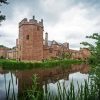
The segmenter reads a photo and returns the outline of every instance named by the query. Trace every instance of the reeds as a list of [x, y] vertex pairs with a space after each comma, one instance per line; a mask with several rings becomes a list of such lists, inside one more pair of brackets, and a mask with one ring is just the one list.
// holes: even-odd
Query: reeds
[[[73, 83], [73, 79], [72, 82], [70, 84], [70, 88], [66, 87], [65, 81], [62, 86], [59, 81], [57, 84], [57, 90], [58, 90], [57, 94], [54, 95], [52, 92], [48, 91], [45, 92], [47, 93], [42, 92], [38, 90], [37, 90], [36, 86], [37, 88], [36, 84], [37, 86], [36, 77], [35, 80], [33, 83], [32, 89], [31, 91], [29, 90], [27, 94], [29, 94], [26, 96], [30, 98], [28, 100], [99, 100], [98, 92], [98, 88], [95, 82], [91, 81], [84, 80], [84, 84], [79, 85], [78, 81], [77, 83], [78, 89], [76, 90], [74, 85]], [[33, 79], [34, 81], [34, 76]], [[34, 96], [34, 99], [33, 98]], [[41, 99], [40, 98], [41, 96]]]
[[82, 85], [79, 87], [78, 86], [78, 90], [75, 90], [75, 87], [72, 81], [70, 84], [70, 88], [68, 90], [66, 89], [67, 87], [66, 88], [64, 84], [61, 90], [61, 86], [59, 82], [58, 83], [57, 87], [58, 89], [58, 94], [56, 95], [52, 95], [52, 93], [48, 92], [50, 93], [46, 93], [46, 95], [43, 100], [100, 100], [96, 98], [98, 98], [98, 94], [97, 96], [98, 93], [95, 91], [97, 90], [96, 86], [92, 84], [88, 85], [87, 81], [85, 81], [85, 85], [80, 84]]
[[18, 97], [20, 98], [17, 99], [22, 100], [42, 100], [43, 95], [43, 91], [38, 87], [37, 78], [37, 76], [35, 75], [33, 75], [32, 82], [33, 83], [31, 89], [27, 89], [24, 93], [23, 96], [24, 94], [23, 98]]
[[33, 62], [35, 63], [29, 62], [20, 62], [14, 61], [4, 60], [0, 60], [0, 66], [4, 69], [9, 69], [7, 70], [11, 69], [9, 70], [13, 69], [11, 70], [17, 70], [15, 69], [20, 70], [28, 69], [37, 68], [45, 68], [60, 67], [70, 67], [68, 65], [74, 64], [78, 64], [83, 62], [79, 60], [68, 60], [64, 59], [66, 60], [54, 60], [50, 61], [38, 62]]

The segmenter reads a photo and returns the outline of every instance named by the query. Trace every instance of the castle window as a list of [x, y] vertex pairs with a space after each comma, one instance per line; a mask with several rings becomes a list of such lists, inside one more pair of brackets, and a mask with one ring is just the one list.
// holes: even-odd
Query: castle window
[[27, 34], [26, 39], [29, 40], [29, 35], [28, 36]]
[[56, 53], [56, 56], [58, 56], [58, 53]]
[[20, 52], [21, 50], [21, 45], [20, 47]]
[[37, 26], [37, 30], [39, 30], [39, 26]]

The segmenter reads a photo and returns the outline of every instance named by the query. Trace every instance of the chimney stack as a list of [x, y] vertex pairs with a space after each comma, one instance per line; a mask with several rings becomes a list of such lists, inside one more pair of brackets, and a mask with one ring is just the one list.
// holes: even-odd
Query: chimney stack
[[46, 31], [45, 36], [45, 45], [48, 46], [48, 33]]
[[43, 19], [41, 19], [41, 23], [43, 27]]
[[33, 20], [35, 20], [35, 16], [33, 16]]

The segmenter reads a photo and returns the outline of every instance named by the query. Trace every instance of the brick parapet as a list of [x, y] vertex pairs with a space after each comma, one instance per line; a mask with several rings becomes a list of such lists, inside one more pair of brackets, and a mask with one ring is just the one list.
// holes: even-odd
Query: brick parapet
[[19, 27], [21, 27], [23, 25], [34, 25], [39, 26], [43, 28], [43, 19], [40, 20], [42, 21], [38, 21], [34, 19], [36, 18], [32, 19], [29, 19], [29, 22], [27, 18], [25, 18], [19, 23]]

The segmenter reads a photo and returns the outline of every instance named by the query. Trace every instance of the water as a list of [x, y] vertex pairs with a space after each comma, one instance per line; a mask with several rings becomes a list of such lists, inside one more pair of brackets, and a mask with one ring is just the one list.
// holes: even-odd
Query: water
[[[9, 98], [15, 98], [17, 100], [18, 95], [24, 92], [27, 88], [31, 87], [32, 83], [32, 78], [33, 74], [37, 74], [39, 86], [45, 91], [47, 91], [47, 90], [54, 93], [55, 95], [57, 92], [57, 86], [58, 80], [61, 85], [62, 85], [64, 81], [67, 88], [66, 89], [70, 88], [69, 87], [70, 82], [73, 80], [74, 85], [77, 90], [77, 80], [79, 84], [84, 84], [84, 79], [88, 80], [88, 74], [89, 66], [84, 64], [80, 64], [82, 65], [71, 65], [71, 67], [69, 68], [58, 68], [60, 67], [55, 68], [41, 69], [36, 69], [20, 71], [8, 71], [0, 70], [0, 100], [6, 100], [7, 95], [9, 94]], [[7, 91], [9, 90], [10, 92]]]
[[[76, 91], [78, 88], [78, 83], [80, 87], [82, 83], [83, 86], [85, 84], [84, 80], [88, 80], [88, 74], [83, 74], [79, 72], [74, 72], [76, 73], [69, 74], [69, 78], [67, 79], [63, 79], [59, 80], [59, 82], [58, 81], [53, 83], [52, 82], [44, 85], [43, 86], [44, 91], [45, 93], [48, 89], [48, 92], [55, 94], [59, 93], [58, 92], [58, 86], [57, 88], [58, 84], [59, 83], [62, 88], [63, 90], [63, 83], [66, 88], [67, 91], [70, 87], [71, 82], [73, 81], [73, 84]], [[46, 89], [47, 89], [47, 90], [46, 91]]]
[[[8, 73], [4, 73], [0, 74], [0, 100], [4, 100], [8, 99], [6, 98], [8, 95], [9, 93], [9, 98], [13, 98], [13, 96], [15, 96], [15, 99], [17, 100], [18, 88], [18, 80], [14, 74], [11, 74], [11, 72], [6, 72]], [[13, 95], [13, 94], [14, 94], [14, 95]]]

